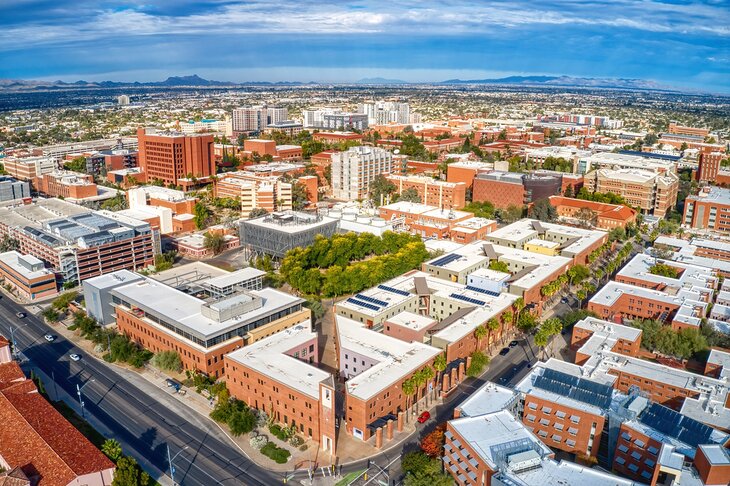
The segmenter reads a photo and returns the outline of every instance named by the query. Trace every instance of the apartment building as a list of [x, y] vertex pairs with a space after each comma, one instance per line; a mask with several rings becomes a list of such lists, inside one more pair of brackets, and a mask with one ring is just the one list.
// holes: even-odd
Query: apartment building
[[3, 159], [3, 165], [8, 174], [17, 179], [23, 181], [31, 181], [40, 176], [54, 171], [58, 169], [58, 162], [52, 157], [46, 156], [18, 157], [10, 156]]
[[18, 364], [11, 359], [8, 341], [0, 335], [0, 421], [3, 425], [0, 429], [0, 461], [3, 471], [0, 475], [0, 484], [10, 486], [51, 485], [70, 485], [111, 486], [115, 472], [115, 464], [98, 449], [55, 409], [47, 399], [40, 393], [33, 380], [27, 378]]
[[591, 317], [587, 317], [577, 323], [573, 327], [570, 344], [571, 348], [576, 352], [575, 363], [582, 366], [598, 349], [605, 349], [623, 355], [635, 357], [639, 356], [641, 343], [642, 331], [636, 328], [613, 323], [604, 320]]
[[85, 199], [97, 197], [98, 193], [97, 186], [92, 175], [78, 173], [73, 171], [57, 170], [35, 178], [34, 185], [39, 192], [51, 197], [61, 197], [75, 201], [81, 201]]
[[406, 396], [401, 385], [417, 372], [432, 365], [435, 358], [443, 350], [417, 342], [408, 343], [371, 330], [359, 322], [337, 315], [335, 325], [335, 336], [340, 376], [345, 377], [345, 425], [347, 432], [355, 438], [366, 441], [375, 435], [375, 446], [380, 448], [385, 440], [393, 439], [394, 427], [402, 432], [404, 413], [412, 403], [429, 393], [435, 388], [435, 375], [411, 396]]
[[723, 152], [717, 151], [711, 152], [700, 152], [699, 156], [697, 176], [697, 180], [701, 182], [707, 182], [711, 183], [717, 180], [718, 173], [721, 169], [721, 162], [726, 156]]
[[[595, 202], [560, 196], [552, 196], [548, 198], [550, 203], [555, 208], [561, 221], [573, 224], [584, 225], [587, 221], [591, 226], [608, 231], [618, 227], [625, 228], [628, 224], [635, 223], [637, 215], [637, 211], [627, 206]], [[586, 219], [586, 209], [592, 213], [592, 219]]]
[[331, 172], [332, 190], [333, 198], [341, 200], [350, 201], [367, 198], [369, 194], [370, 184], [378, 175], [386, 175], [392, 173], [393, 167], [392, 154], [388, 151], [377, 147], [356, 146], [345, 151], [332, 154]]
[[630, 206], [639, 208], [642, 213], [662, 217], [676, 206], [679, 184], [679, 177], [673, 172], [660, 173], [639, 169], [599, 169], [585, 175], [585, 187], [589, 192], [612, 193], [622, 196]]
[[688, 195], [685, 201], [684, 207], [683, 224], [692, 228], [713, 230], [725, 233], [730, 232], [730, 189], [721, 188], [716, 186], [708, 186], [701, 189], [697, 195]]
[[102, 175], [102, 168], [107, 172], [109, 171], [133, 168], [138, 166], [138, 154], [137, 150], [132, 150], [117, 148], [104, 150], [94, 153], [86, 157], [86, 170], [87, 174]]
[[148, 128], [138, 128], [137, 135], [139, 146], [139, 166], [146, 176], [147, 181], [159, 180], [168, 185], [172, 184], [181, 186], [186, 189], [207, 180], [216, 173], [213, 145], [213, 134], [199, 134], [187, 135], [177, 132], [161, 132], [157, 130]]
[[598, 152], [588, 156], [579, 159], [577, 172], [581, 174], [586, 174], [590, 172], [603, 169], [618, 170], [643, 170], [661, 174], [670, 173], [676, 173], [678, 161], [681, 157], [677, 156], [658, 154], [648, 152], [626, 151], [616, 152]]
[[65, 281], [81, 281], [87, 278], [121, 269], [141, 269], [154, 263], [154, 255], [160, 252], [159, 234], [152, 229], [148, 223], [107, 211], [94, 211], [57, 199], [44, 199], [27, 205], [0, 208], [0, 236], [7, 235], [19, 240], [19, 251], [42, 260]]
[[488, 201], [498, 208], [506, 208], [510, 206], [520, 207], [546, 199], [552, 196], [561, 194], [562, 177], [558, 175], [524, 174], [499, 171], [494, 171], [480, 174], [474, 179], [473, 190], [473, 201]]
[[[191, 284], [182, 283], [172, 287], [173, 281], [163, 282], [146, 277], [126, 284], [100, 291], [110, 293], [119, 331], [126, 334], [135, 342], [152, 352], [173, 351], [178, 353], [186, 370], [196, 370], [217, 378], [224, 375], [224, 355], [278, 332], [310, 319], [310, 310], [302, 307], [303, 299], [269, 288], [254, 290], [235, 287], [229, 294], [219, 295], [210, 290], [205, 278], [200, 279], [192, 284], [196, 291], [194, 295], [186, 292]], [[232, 276], [245, 281], [246, 276]], [[167, 306], [160, 306], [159, 302], [168, 302]]]
[[318, 334], [311, 330], [311, 321], [306, 320], [224, 356], [226, 384], [232, 396], [244, 402], [250, 407], [266, 413], [277, 422], [293, 428], [300, 434], [319, 443], [322, 450], [334, 457], [336, 453], [336, 412], [335, 401], [336, 397], [334, 376], [318, 368]]
[[267, 126], [283, 122], [288, 120], [288, 109], [281, 107], [270, 107], [263, 105], [238, 108], [232, 111], [232, 129], [235, 136], [241, 133], [261, 133]]
[[414, 189], [417, 191], [422, 203], [428, 205], [435, 206], [442, 209], [460, 209], [465, 206], [466, 186], [464, 183], [455, 183], [437, 180], [429, 177], [419, 176], [412, 176], [390, 175], [386, 178], [395, 185], [396, 189], [399, 194], [408, 189]]
[[0, 253], [0, 276], [4, 281], [4, 285], [11, 287], [15, 292], [23, 298], [31, 301], [42, 298], [47, 298], [57, 294], [57, 286], [55, 273], [45, 267], [42, 261], [31, 255], [23, 255], [14, 250]]
[[390, 123], [403, 124], [410, 124], [410, 108], [409, 103], [379, 100], [375, 102], [359, 104], [358, 108], [358, 112], [367, 114], [368, 119], [368, 123], [372, 125], [386, 125]]
[[282, 133], [288, 136], [293, 137], [299, 134], [303, 129], [303, 125], [299, 123], [292, 120], [284, 120], [267, 125], [264, 131], [264, 133], [270, 134], [276, 132]]
[[709, 260], [709, 264], [703, 265], [712, 268], [711, 260], [730, 261], [730, 241], [722, 239], [712, 239], [696, 237], [687, 240], [665, 236], [660, 236], [654, 241], [655, 245], [664, 245], [678, 253], [671, 258], [680, 261], [687, 261], [690, 263], [693, 258], [697, 258], [698, 261]]
[[292, 210], [292, 184], [283, 182], [279, 176], [261, 176], [249, 171], [224, 172], [214, 183], [214, 196], [221, 198], [231, 198], [240, 200], [242, 216], [246, 217], [255, 208], [265, 209], [269, 212]]

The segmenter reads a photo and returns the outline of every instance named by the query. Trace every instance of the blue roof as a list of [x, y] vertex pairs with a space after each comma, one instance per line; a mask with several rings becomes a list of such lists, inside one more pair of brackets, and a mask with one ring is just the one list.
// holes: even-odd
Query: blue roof
[[642, 157], [658, 159], [672, 161], [677, 161], [681, 159], [681, 156], [669, 155], [646, 152], [624, 150], [619, 152], [620, 154], [638, 156], [642, 156]]

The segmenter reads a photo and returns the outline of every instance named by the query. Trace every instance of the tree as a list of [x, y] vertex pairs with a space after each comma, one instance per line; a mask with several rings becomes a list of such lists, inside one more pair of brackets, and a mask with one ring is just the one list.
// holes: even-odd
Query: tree
[[195, 225], [198, 230], [205, 228], [207, 222], [211, 215], [211, 213], [207, 206], [201, 202], [197, 202], [194, 207], [194, 221]]
[[122, 456], [122, 449], [121, 445], [117, 440], [113, 439], [106, 439], [101, 448], [102, 452], [114, 462], [116, 463]]
[[591, 274], [590, 270], [586, 267], [582, 265], [575, 265], [569, 269], [566, 273], [569, 279], [571, 284], [575, 285], [580, 283], [590, 276]]
[[528, 211], [528, 217], [542, 221], [547, 222], [555, 221], [557, 219], [558, 215], [557, 211], [554, 206], [551, 205], [548, 199], [542, 199], [531, 205]]
[[490, 348], [493, 342], [492, 337], [491, 337], [493, 332], [499, 329], [501, 325], [498, 319], [494, 318], [490, 318], [492, 319], [489, 319], [486, 326], [489, 331], [489, 336], [488, 340]]
[[407, 474], [413, 474], [425, 468], [430, 461], [430, 458], [424, 453], [420, 451], [408, 452], [402, 457], [401, 466], [402, 471]]
[[492, 270], [501, 272], [506, 273], [510, 273], [509, 270], [508, 264], [504, 262], [502, 262], [498, 260], [490, 260], [488, 268]]
[[116, 469], [112, 483], [112, 486], [148, 486], [150, 482], [149, 475], [141, 469], [134, 458], [124, 456], [118, 460]]
[[237, 436], [251, 432], [256, 425], [257, 419], [254, 415], [251, 410], [247, 408], [243, 408], [234, 411], [228, 418], [227, 423], [231, 431], [232, 435]]
[[580, 222], [581, 226], [588, 228], [589, 227], [594, 227], [597, 222], [597, 213], [589, 208], [583, 207], [577, 211], [575, 215], [576, 219]]
[[0, 252], [6, 252], [15, 250], [16, 251], [20, 249], [20, 244], [19, 240], [7, 234], [5, 234], [0, 241]]
[[537, 326], [537, 318], [530, 312], [524, 312], [519, 315], [517, 326], [521, 331], [526, 333], [529, 332]]
[[412, 395], [416, 392], [416, 384], [413, 378], [409, 378], [404, 381], [401, 386], [403, 392], [406, 397], [406, 412], [410, 407], [410, 399]]
[[210, 250], [214, 256], [222, 252], [225, 246], [225, 237], [222, 233], [218, 232], [212, 233], [207, 231], [204, 236], [204, 247], [208, 250]]
[[86, 158], [83, 156], [79, 156], [63, 164], [64, 169], [71, 171], [83, 173], [87, 172]]
[[425, 436], [423, 438], [420, 443], [420, 449], [428, 456], [434, 458], [440, 457], [443, 452], [443, 447], [445, 443], [445, 436], [446, 424], [444, 423], [438, 425], [434, 430]]
[[489, 332], [489, 330], [483, 325], [479, 325], [474, 331], [474, 336], [477, 340], [477, 349], [481, 349], [481, 341]]
[[447, 366], [447, 360], [445, 354], [440, 354], [435, 358], [433, 366], [437, 373], [437, 383], [440, 383], [442, 379], [442, 374], [445, 370]]
[[522, 218], [523, 214], [523, 208], [519, 206], [513, 205], [509, 205], [507, 208], [498, 210], [497, 215], [504, 223], [512, 223]]
[[253, 219], [258, 218], [264, 216], [268, 214], [268, 211], [264, 208], [253, 208], [249, 213], [248, 219]]
[[398, 201], [405, 201], [417, 203], [422, 203], [421, 197], [418, 192], [415, 188], [411, 187], [404, 190], [398, 197]]
[[490, 360], [483, 352], [479, 351], [474, 351], [471, 355], [471, 362], [469, 366], [466, 371], [467, 376], [473, 377], [477, 377], [481, 375], [485, 367], [489, 364]]
[[178, 353], [174, 351], [161, 351], [154, 355], [152, 360], [152, 364], [161, 370], [177, 372], [181, 371], [182, 367], [181, 359]]
[[292, 208], [297, 211], [305, 208], [308, 204], [309, 200], [305, 185], [295, 181], [292, 185]]
[[652, 133], [648, 133], [644, 138], [643, 141], [644, 145], [648, 145], [650, 146], [655, 144], [658, 142], [658, 138], [656, 134]]
[[322, 318], [325, 314], [325, 309], [320, 300], [313, 300], [309, 299], [304, 305], [311, 310], [312, 315], [314, 322], [315, 322]]
[[495, 215], [495, 207], [491, 202], [487, 201], [482, 201], [478, 202], [474, 201], [466, 205], [463, 209], [463, 211], [473, 213], [475, 217], [480, 217], [490, 219], [494, 219]]
[[369, 187], [370, 197], [373, 203], [377, 206], [379, 206], [385, 202], [388, 197], [395, 193], [397, 189], [395, 185], [381, 174], [379, 174], [371, 181]]
[[108, 199], [101, 203], [100, 208], [104, 210], [114, 211], [118, 211], [128, 209], [128, 203], [123, 193], [119, 192], [113, 197]]
[[658, 262], [653, 265], [648, 269], [651, 274], [663, 276], [675, 279], [678, 278], [678, 270], [670, 265], [664, 263]]

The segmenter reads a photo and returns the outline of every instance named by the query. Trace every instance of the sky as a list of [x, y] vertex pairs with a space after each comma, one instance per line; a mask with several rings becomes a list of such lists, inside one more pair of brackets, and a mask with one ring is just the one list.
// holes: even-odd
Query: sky
[[0, 0], [0, 78], [20, 79], [158, 81], [173, 76], [196, 74], [208, 79], [239, 82], [254, 81], [352, 82], [370, 76], [417, 82], [492, 78], [513, 75], [561, 75], [608, 78], [636, 78], [654, 81], [660, 85], [712, 92], [730, 93], [730, 0], [683, 1], [675, 0], [607, 0], [588, 3], [580, 0], [510, 1], [452, 0], [362, 0], [233, 1], [221, 0]]

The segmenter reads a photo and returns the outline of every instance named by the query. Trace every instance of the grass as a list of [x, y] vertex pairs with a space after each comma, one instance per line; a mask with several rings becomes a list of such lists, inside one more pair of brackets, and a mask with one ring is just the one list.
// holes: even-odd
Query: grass
[[93, 444], [100, 450], [106, 438], [95, 429], [63, 401], [50, 402], [54, 407], [67, 420]]
[[338, 482], [337, 482], [335, 486], [347, 486], [355, 479], [361, 475], [364, 471], [363, 469], [362, 471], [358, 471], [352, 472], [343, 477], [343, 479]]

